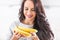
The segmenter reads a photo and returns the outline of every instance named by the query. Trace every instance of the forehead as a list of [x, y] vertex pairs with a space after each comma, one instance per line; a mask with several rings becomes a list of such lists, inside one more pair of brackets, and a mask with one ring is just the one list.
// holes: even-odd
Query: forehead
[[29, 7], [33, 8], [34, 7], [34, 3], [30, 0], [26, 0], [28, 1], [25, 1], [24, 7]]

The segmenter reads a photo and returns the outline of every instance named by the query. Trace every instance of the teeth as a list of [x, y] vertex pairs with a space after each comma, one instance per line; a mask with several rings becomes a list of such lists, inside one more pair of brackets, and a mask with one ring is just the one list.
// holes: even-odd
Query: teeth
[[27, 17], [31, 18], [32, 16], [31, 15], [27, 15]]

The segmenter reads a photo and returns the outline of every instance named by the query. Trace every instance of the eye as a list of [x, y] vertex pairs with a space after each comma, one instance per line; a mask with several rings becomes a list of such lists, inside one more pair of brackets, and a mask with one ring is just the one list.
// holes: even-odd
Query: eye
[[28, 10], [28, 8], [25, 8], [25, 10]]
[[31, 9], [31, 11], [35, 11], [35, 9]]

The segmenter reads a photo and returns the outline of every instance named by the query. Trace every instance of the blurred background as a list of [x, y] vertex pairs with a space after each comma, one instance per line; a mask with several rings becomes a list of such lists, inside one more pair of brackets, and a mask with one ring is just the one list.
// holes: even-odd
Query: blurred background
[[[0, 40], [4, 40], [4, 39], [6, 35], [6, 33], [8, 29], [12, 22], [16, 21], [17, 19], [18, 21], [18, 17], [19, 9], [21, 5], [22, 0], [0, 0]], [[59, 36], [60, 32], [60, 0], [41, 0], [46, 14], [47, 16], [47, 18], [50, 24], [52, 30], [55, 36], [55, 39], [53, 40], [60, 40], [60, 36], [59, 38], [60, 34]]]

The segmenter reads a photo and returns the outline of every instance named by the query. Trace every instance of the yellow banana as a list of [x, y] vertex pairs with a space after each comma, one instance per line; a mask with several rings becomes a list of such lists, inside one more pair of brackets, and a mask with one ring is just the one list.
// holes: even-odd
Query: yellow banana
[[36, 32], [34, 33], [38, 32], [36, 29], [28, 28], [18, 26], [19, 29], [30, 33], [32, 32]]
[[29, 37], [30, 35], [31, 37], [31, 34], [22, 30], [21, 30], [16, 27], [15, 26], [14, 31], [15, 31], [19, 33], [20, 34], [24, 34], [24, 35]]

